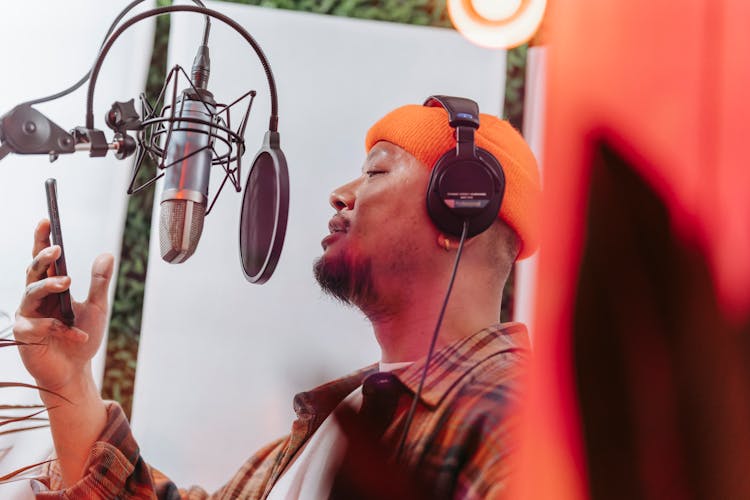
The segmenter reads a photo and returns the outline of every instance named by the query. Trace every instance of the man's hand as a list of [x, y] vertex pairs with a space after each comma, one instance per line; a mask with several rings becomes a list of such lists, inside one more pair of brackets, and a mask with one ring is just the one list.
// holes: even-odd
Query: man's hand
[[87, 371], [87, 367], [98, 349], [102, 339], [107, 318], [107, 292], [113, 269], [113, 257], [107, 254], [101, 255], [93, 263], [89, 297], [82, 303], [72, 301], [76, 319], [74, 327], [68, 327], [61, 320], [59, 300], [56, 294], [70, 288], [70, 277], [58, 277], [54, 275], [53, 263], [59, 257], [61, 250], [59, 246], [50, 246], [50, 226], [48, 220], [42, 220], [37, 226], [34, 234], [33, 259], [26, 272], [26, 289], [16, 315], [14, 334], [17, 340], [38, 345], [24, 346], [19, 349], [24, 365], [40, 386], [56, 392], [65, 393], [68, 385]]
[[63, 396], [67, 400], [42, 392], [40, 396], [49, 410], [50, 427], [64, 482], [68, 486], [77, 482], [86, 472], [84, 468], [94, 443], [106, 426], [107, 412], [92, 375], [91, 361], [101, 343], [107, 318], [107, 293], [113, 270], [113, 256], [101, 255], [94, 261], [88, 298], [82, 303], [72, 302], [75, 315], [75, 327], [68, 327], [62, 322], [57, 293], [70, 288], [70, 277], [55, 277], [53, 264], [60, 254], [60, 247], [49, 245], [50, 223], [43, 219], [37, 226], [34, 235], [33, 260], [26, 272], [26, 290], [16, 314], [14, 333], [16, 340], [36, 345], [19, 346], [19, 351], [25, 366], [40, 386]]

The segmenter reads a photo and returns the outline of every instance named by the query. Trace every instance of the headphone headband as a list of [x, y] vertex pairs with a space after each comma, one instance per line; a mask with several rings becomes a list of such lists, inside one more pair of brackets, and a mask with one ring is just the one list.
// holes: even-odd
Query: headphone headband
[[472, 100], [460, 97], [440, 95], [433, 95], [426, 99], [423, 105], [430, 107], [442, 107], [448, 112], [450, 126], [454, 128], [461, 126], [467, 126], [475, 129], [479, 128], [480, 123], [479, 118], [479, 109], [477, 103]]

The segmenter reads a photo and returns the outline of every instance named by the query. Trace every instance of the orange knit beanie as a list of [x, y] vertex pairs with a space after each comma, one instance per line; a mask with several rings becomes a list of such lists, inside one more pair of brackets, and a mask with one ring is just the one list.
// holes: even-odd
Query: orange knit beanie
[[[523, 259], [533, 254], [538, 245], [539, 230], [538, 225], [538, 206], [541, 193], [539, 173], [536, 161], [529, 147], [521, 136], [508, 122], [491, 115], [480, 114], [480, 125], [475, 134], [475, 144], [495, 156], [503, 168], [506, 181], [505, 193], [498, 216], [515, 230], [521, 241], [521, 248], [518, 259]], [[366, 137], [366, 148], [368, 152], [378, 141], [386, 141], [399, 146], [414, 156], [430, 169], [443, 154], [456, 146], [455, 131], [449, 124], [447, 113], [443, 108], [417, 105], [406, 105], [389, 113], [371, 127]]]

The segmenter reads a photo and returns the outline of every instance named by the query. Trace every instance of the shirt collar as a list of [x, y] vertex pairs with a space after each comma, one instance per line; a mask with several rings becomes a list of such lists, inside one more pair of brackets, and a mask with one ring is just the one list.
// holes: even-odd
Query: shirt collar
[[[530, 351], [527, 329], [522, 323], [506, 323], [499, 325], [494, 325], [462, 339], [456, 341], [434, 352], [430, 361], [420, 400], [431, 407], [436, 407], [452, 387], [478, 365], [490, 358], [507, 352]], [[416, 393], [425, 365], [426, 357], [417, 361], [410, 366], [393, 372], [412, 393]]]
[[[434, 408], [455, 384], [475, 367], [489, 358], [506, 352], [519, 351], [529, 351], [529, 342], [526, 327], [520, 323], [507, 323], [499, 325], [494, 325], [439, 349], [432, 356], [420, 400]], [[297, 394], [294, 399], [294, 409], [300, 419], [309, 419], [320, 420], [329, 414], [344, 398], [361, 384], [365, 378], [378, 371], [379, 365], [375, 363], [353, 373], [305, 392]], [[416, 361], [407, 367], [394, 370], [394, 374], [412, 393], [416, 393], [426, 360], [424, 358]]]
[[323, 416], [327, 416], [344, 398], [362, 384], [363, 380], [368, 376], [378, 371], [378, 364], [376, 363], [341, 378], [332, 381], [305, 392], [299, 393], [295, 395], [293, 403], [295, 412], [300, 419], [305, 419], [314, 418], [319, 419]]

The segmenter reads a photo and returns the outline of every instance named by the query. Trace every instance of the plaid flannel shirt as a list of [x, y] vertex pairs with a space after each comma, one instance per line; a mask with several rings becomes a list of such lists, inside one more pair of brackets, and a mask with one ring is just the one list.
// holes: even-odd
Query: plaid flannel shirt
[[[529, 343], [525, 327], [517, 322], [490, 327], [436, 351], [430, 363], [420, 402], [409, 430], [402, 458], [417, 472], [431, 491], [426, 492], [430, 498], [503, 498], [512, 462], [508, 457], [515, 448], [513, 429], [518, 425], [515, 404], [519, 399], [519, 386], [529, 354]], [[362, 383], [367, 376], [377, 371], [377, 364], [354, 373], [295, 396], [294, 408], [298, 416], [289, 435], [262, 448], [245, 463], [229, 482], [212, 495], [195, 486], [185, 490], [179, 489], [167, 478], [144, 462], [122, 409], [115, 403], [109, 404], [107, 426], [91, 451], [85, 470], [87, 474], [77, 483], [63, 490], [60, 471], [53, 465], [43, 478], [31, 482], [38, 499], [152, 498], [167, 499], [246, 499], [265, 498], [294, 455], [342, 400]], [[403, 428], [407, 412], [424, 368], [423, 360], [393, 372], [404, 386], [404, 393], [381, 441], [396, 444]]]

